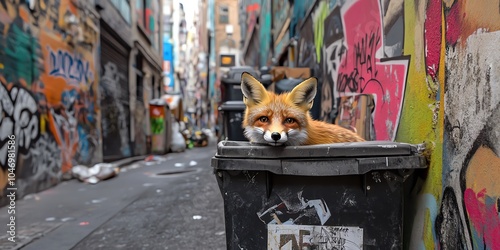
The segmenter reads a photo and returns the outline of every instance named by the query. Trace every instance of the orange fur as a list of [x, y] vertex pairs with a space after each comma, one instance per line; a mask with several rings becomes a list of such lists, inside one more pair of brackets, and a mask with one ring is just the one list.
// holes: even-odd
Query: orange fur
[[[309, 112], [315, 95], [316, 95], [317, 83], [315, 78], [309, 78], [295, 87], [291, 92], [278, 95], [268, 91], [254, 78], [249, 74], [243, 72], [242, 79], [242, 89], [244, 96], [244, 100], [247, 107], [245, 113], [242, 125], [245, 130], [245, 134], [248, 139], [253, 142], [266, 143], [273, 145], [302, 145], [325, 144], [343, 142], [356, 142], [365, 140], [350, 130], [337, 125], [311, 119]], [[271, 134], [280, 133], [279, 140], [275, 139], [279, 137], [272, 138]]]
[[313, 120], [312, 119], [309, 121], [308, 136], [308, 141], [303, 145], [323, 144], [343, 142], [360, 142], [365, 140], [355, 133], [350, 130], [334, 124], [329, 124], [325, 122]]

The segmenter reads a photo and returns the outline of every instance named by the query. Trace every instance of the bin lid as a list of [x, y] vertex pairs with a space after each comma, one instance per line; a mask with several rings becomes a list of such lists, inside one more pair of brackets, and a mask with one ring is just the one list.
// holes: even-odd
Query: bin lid
[[153, 99], [149, 101], [150, 106], [151, 105], [162, 106], [167, 106], [167, 102], [164, 99], [158, 98], [154, 99]]
[[296, 79], [288, 78], [286, 79], [282, 79], [275, 83], [277, 84], [275, 86], [277, 94], [278, 93], [288, 92], [290, 91], [296, 86], [303, 81], [305, 80], [303, 79]]
[[221, 83], [226, 84], [239, 84], [241, 81], [241, 76], [243, 72], [247, 72], [253, 76], [258, 79], [259, 75], [257, 71], [255, 71], [252, 67], [248, 66], [235, 66], [230, 68], [228, 72], [221, 78]]
[[219, 110], [226, 111], [241, 111], [245, 110], [246, 107], [243, 101], [226, 101], [228, 102], [224, 102], [219, 108]]
[[182, 96], [175, 94], [166, 94], [162, 96], [162, 98], [167, 104], [169, 108], [169, 109], [174, 110], [178, 108], [181, 103], [182, 99]]
[[327, 144], [318, 145], [275, 147], [242, 141], [222, 141], [218, 144], [216, 154], [212, 160], [212, 167], [221, 170], [267, 170], [277, 174], [300, 175], [336, 175], [363, 174], [376, 169], [414, 169], [427, 167], [426, 158], [422, 155], [424, 144], [413, 144], [385, 141], [375, 141]]

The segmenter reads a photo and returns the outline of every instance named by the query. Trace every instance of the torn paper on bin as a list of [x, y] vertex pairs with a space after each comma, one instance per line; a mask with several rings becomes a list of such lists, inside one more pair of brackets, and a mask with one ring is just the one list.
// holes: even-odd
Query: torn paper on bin
[[363, 249], [363, 229], [358, 227], [319, 226], [299, 225], [268, 225], [268, 245], [267, 249], [271, 250], [292, 249], [334, 249], [359, 250]]
[[304, 198], [299, 195], [299, 198], [302, 205], [298, 210], [287, 207], [286, 203], [282, 202], [271, 207], [265, 210], [261, 213], [257, 213], [260, 219], [266, 224], [286, 224], [293, 225], [302, 223], [297, 223], [298, 220], [303, 220], [308, 217], [317, 217], [323, 226], [331, 216], [330, 211], [326, 203], [323, 199], [319, 199], [309, 200], [306, 202]]

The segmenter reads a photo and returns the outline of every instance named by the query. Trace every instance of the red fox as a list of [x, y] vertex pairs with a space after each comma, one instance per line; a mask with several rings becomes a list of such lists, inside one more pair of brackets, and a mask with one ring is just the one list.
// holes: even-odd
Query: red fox
[[353, 132], [337, 125], [311, 119], [309, 111], [312, 107], [314, 98], [317, 91], [317, 79], [312, 77], [305, 80], [291, 90], [291, 92], [278, 95], [267, 91], [262, 84], [249, 73], [243, 72], [241, 80], [241, 88], [243, 95], [243, 100], [246, 106], [244, 117], [242, 125], [244, 129], [245, 136], [251, 142], [268, 144], [274, 146], [294, 146], [303, 145], [326, 144], [342, 142], [356, 142], [365, 140]]

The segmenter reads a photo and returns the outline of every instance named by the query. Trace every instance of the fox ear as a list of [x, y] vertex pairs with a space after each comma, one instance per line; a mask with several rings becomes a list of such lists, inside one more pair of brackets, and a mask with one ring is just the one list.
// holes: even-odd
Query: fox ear
[[302, 82], [292, 89], [292, 90], [288, 95], [287, 100], [306, 110], [310, 110], [312, 108], [314, 99], [316, 95], [317, 89], [317, 79], [314, 77], [310, 77]]
[[241, 89], [244, 96], [244, 101], [247, 106], [249, 106], [257, 104], [262, 102], [268, 98], [268, 94], [267, 91], [261, 83], [250, 74], [246, 72], [243, 72], [241, 78]]

